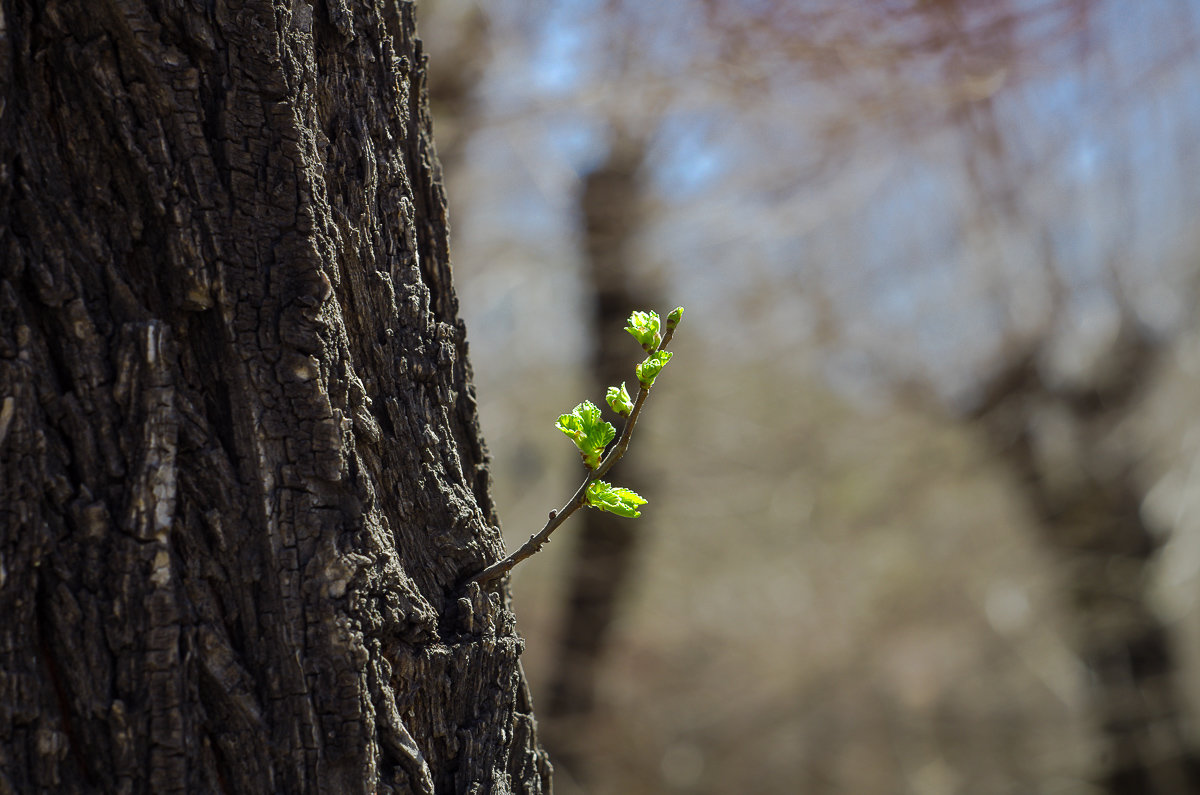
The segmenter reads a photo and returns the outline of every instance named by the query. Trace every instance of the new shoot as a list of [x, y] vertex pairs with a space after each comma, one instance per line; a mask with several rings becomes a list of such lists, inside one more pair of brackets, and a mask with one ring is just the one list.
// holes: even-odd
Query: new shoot
[[668, 314], [664, 324], [656, 312], [632, 312], [625, 329], [641, 346], [648, 356], [634, 368], [639, 388], [632, 399], [625, 383], [607, 388], [605, 401], [613, 412], [626, 420], [618, 437], [615, 426], [603, 419], [601, 409], [590, 401], [583, 401], [570, 412], [559, 416], [555, 426], [575, 444], [587, 471], [583, 481], [569, 501], [559, 510], [551, 511], [544, 527], [513, 553], [463, 581], [463, 587], [473, 582], [482, 586], [503, 576], [515, 566], [541, 549], [555, 530], [578, 509], [585, 506], [629, 518], [641, 516], [640, 507], [648, 501], [632, 490], [601, 480], [625, 453], [645, 402], [656, 380], [673, 356], [667, 348], [684, 312], [681, 306]]

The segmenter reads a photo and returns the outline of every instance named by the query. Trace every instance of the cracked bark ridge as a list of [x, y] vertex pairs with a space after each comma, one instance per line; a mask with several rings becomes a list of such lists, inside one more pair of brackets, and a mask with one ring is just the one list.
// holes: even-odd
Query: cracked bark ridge
[[499, 595], [454, 594], [453, 583], [502, 554], [474, 401], [465, 337], [450, 279], [444, 198], [428, 120], [423, 61], [410, 2], [69, 2], [1, 0], [0, 5], [0, 459], [0, 793], [550, 792], [550, 769], [538, 742], [509, 605]]

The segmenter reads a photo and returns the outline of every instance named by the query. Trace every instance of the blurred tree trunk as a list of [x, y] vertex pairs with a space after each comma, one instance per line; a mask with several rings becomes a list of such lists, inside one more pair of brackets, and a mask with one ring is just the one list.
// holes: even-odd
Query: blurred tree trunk
[[549, 767], [536, 738], [510, 612], [501, 594], [457, 593], [453, 583], [502, 553], [447, 252], [445, 204], [428, 125], [424, 60], [406, 2], [268, 3], [2, 2], [0, 13], [0, 501], [0, 793], [549, 792]]
[[1046, 383], [1032, 354], [1020, 358], [990, 386], [977, 414], [995, 451], [1010, 467], [1033, 515], [1045, 544], [1057, 558], [1065, 584], [1076, 650], [1090, 675], [1090, 699], [1101, 742], [1102, 787], [1113, 795], [1172, 795], [1200, 791], [1200, 761], [1185, 728], [1186, 711], [1168, 631], [1152, 609], [1146, 592], [1156, 540], [1141, 515], [1142, 492], [1136, 483], [1132, 456], [1113, 440], [1121, 421], [1129, 415], [1156, 359], [1150, 344], [1127, 327], [1102, 376], [1086, 388], [1068, 389]]
[[[474, 0], [424, 0], [420, 5], [418, 15], [431, 64], [427, 81], [430, 108], [437, 137], [439, 160], [448, 183], [452, 185], [461, 168], [467, 143], [480, 124], [477, 91], [482, 82], [489, 56], [488, 47], [490, 36], [487, 13]], [[459, 193], [451, 189], [451, 197]]]
[[[556, 757], [578, 776], [586, 775], [581, 765], [586, 743], [581, 724], [593, 712], [597, 682], [622, 593], [626, 587], [636, 555], [639, 535], [646, 533], [645, 525], [596, 510], [580, 513], [574, 535], [575, 552], [568, 577], [568, 594], [560, 624], [560, 641], [553, 667], [546, 717], [553, 722], [552, 742]], [[644, 225], [645, 196], [641, 172], [645, 143], [627, 133], [615, 133], [608, 158], [585, 178], [579, 204], [593, 313], [591, 371], [597, 380], [588, 391], [601, 394], [607, 386], [631, 380], [640, 351], [623, 328], [632, 309], [652, 309], [656, 304], [647, 280], [632, 264], [636, 241]], [[622, 461], [621, 482], [633, 484], [647, 479], [633, 454]]]
[[[983, 392], [975, 413], [996, 456], [1008, 465], [1048, 548], [1056, 556], [1068, 594], [1069, 612], [1076, 650], [1089, 673], [1091, 705], [1102, 752], [1100, 783], [1110, 795], [1168, 795], [1200, 791], [1200, 769], [1195, 749], [1184, 729], [1185, 710], [1168, 633], [1148, 602], [1146, 590], [1156, 541], [1141, 517], [1142, 491], [1137, 484], [1132, 452], [1113, 442], [1121, 421], [1130, 415], [1156, 360], [1156, 349], [1127, 308], [1121, 333], [1106, 360], [1069, 387], [1044, 374], [1039, 363], [1059, 313], [1052, 310], [1045, 330], [1014, 341], [1007, 361]], [[973, 213], [965, 232], [978, 250], [994, 252], [994, 272], [1002, 272], [1005, 242], [1033, 224], [1020, 197], [1024, 170], [1032, 167], [1010, 149], [998, 117], [995, 94], [967, 95], [951, 106], [950, 119], [963, 136], [964, 168], [974, 192]], [[1020, 62], [1014, 28], [1021, 9], [1011, 5], [977, 41], [969, 7], [960, 0], [940, 0], [924, 8], [935, 31], [951, 44], [945, 64], [948, 86], [974, 75], [995, 74]], [[1062, 307], [1066, 290], [1046, 245], [1045, 271], [1053, 307]], [[1087, 14], [1087, 5], [1070, 0], [1081, 26]], [[997, 305], [1009, 305], [1004, 296], [997, 296]]]

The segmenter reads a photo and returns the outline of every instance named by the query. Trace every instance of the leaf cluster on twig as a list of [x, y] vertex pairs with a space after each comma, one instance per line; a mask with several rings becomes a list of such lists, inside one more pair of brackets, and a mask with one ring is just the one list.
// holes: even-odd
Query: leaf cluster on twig
[[664, 324], [656, 312], [635, 311], [630, 315], [626, 329], [648, 355], [634, 370], [639, 384], [637, 395], [632, 399], [625, 383], [607, 388], [606, 402], [613, 412], [626, 419], [619, 437], [614, 426], [602, 418], [600, 408], [586, 400], [558, 418], [556, 427], [574, 442], [588, 471], [577, 491], [561, 509], [550, 512], [546, 525], [513, 553], [463, 581], [463, 587], [475, 582], [481, 587], [503, 576], [515, 566], [541, 549], [555, 530], [578, 509], [585, 506], [630, 518], [641, 516], [639, 508], [648, 501], [630, 489], [613, 485], [601, 479], [627, 451], [632, 434], [653, 383], [674, 355], [666, 349], [683, 315], [683, 307], [678, 307], [668, 315]]

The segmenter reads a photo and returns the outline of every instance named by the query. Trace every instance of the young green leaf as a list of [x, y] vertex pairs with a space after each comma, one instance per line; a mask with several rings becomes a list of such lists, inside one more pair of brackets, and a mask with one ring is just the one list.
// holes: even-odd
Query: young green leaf
[[647, 312], [635, 311], [630, 314], [625, 330], [633, 336], [647, 353], [654, 350], [661, 342], [662, 338], [660, 332], [661, 325], [659, 315], [653, 311]]
[[629, 416], [633, 408], [633, 403], [624, 381], [620, 387], [612, 386], [608, 387], [606, 394], [606, 400], [611, 409], [618, 414], [622, 416]]
[[589, 401], [585, 401], [575, 407], [571, 414], [564, 414], [559, 416], [556, 426], [573, 441], [579, 450], [586, 466], [590, 469], [596, 468], [599, 464], [606, 446], [615, 438], [616, 432], [614, 426], [601, 418], [600, 409]]
[[642, 386], [648, 389], [652, 386], [657, 376], [671, 359], [674, 354], [669, 351], [657, 351], [648, 357], [635, 368], [638, 379]]
[[646, 504], [647, 500], [631, 490], [621, 487], [615, 487], [604, 481], [593, 481], [588, 487], [586, 493], [586, 501], [588, 506], [629, 518], [636, 518], [640, 516], [639, 506]]
[[676, 327], [681, 320], [684, 313], [684, 307], [677, 307], [667, 316], [666, 323], [667, 328], [672, 329]]

